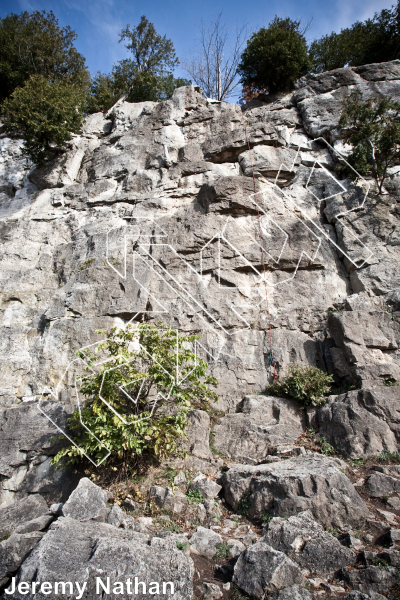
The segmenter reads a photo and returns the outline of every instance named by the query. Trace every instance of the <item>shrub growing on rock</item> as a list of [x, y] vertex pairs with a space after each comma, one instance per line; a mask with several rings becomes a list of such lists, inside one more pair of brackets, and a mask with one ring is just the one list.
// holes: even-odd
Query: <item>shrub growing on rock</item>
[[362, 175], [372, 175], [376, 182], [379, 192], [382, 192], [383, 184], [387, 174], [388, 168], [399, 163], [400, 159], [400, 104], [388, 97], [378, 98], [369, 98], [365, 101], [362, 100], [362, 94], [360, 90], [356, 90], [343, 100], [343, 108], [339, 124], [341, 128], [350, 132], [347, 141], [354, 148], [346, 160]]
[[[211, 401], [216, 401], [219, 397], [207, 386], [218, 383], [215, 379], [206, 375], [208, 364], [187, 347], [199, 337], [194, 335], [179, 336], [176, 331], [161, 322], [156, 326], [144, 323], [122, 330], [114, 327], [110, 332], [97, 331], [108, 338], [99, 344], [95, 353], [81, 352], [77, 355], [85, 361], [88, 374], [80, 379], [80, 393], [87, 399], [81, 411], [77, 410], [69, 420], [70, 435], [76, 445], [70, 444], [63, 448], [54, 458], [54, 464], [64, 459], [67, 463], [78, 463], [85, 460], [85, 454], [98, 463], [107, 461], [108, 466], [125, 474], [144, 465], [144, 461], [164, 459], [171, 455], [181, 453], [180, 442], [185, 435], [188, 412], [193, 408], [207, 409]], [[103, 362], [96, 371], [95, 363], [99, 361], [99, 352], [103, 357]]]
[[309, 405], [318, 406], [325, 404], [326, 400], [325, 395], [329, 393], [333, 379], [331, 374], [329, 375], [317, 367], [309, 366], [304, 366], [295, 364], [288, 367], [288, 373], [281, 380], [277, 379], [274, 383], [267, 388], [267, 393], [277, 396], [290, 397], [298, 401], [305, 406]]

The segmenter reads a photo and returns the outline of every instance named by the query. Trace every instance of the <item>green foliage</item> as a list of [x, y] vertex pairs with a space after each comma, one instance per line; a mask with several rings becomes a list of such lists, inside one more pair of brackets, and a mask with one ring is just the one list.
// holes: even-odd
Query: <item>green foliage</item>
[[177, 524], [173, 522], [169, 521], [161, 520], [162, 522], [163, 530], [166, 531], [170, 531], [170, 532], [179, 534], [182, 531], [180, 526]]
[[79, 272], [86, 269], [92, 265], [95, 262], [96, 258], [92, 258], [90, 259], [86, 259], [83, 263], [78, 269], [77, 271]]
[[250, 497], [251, 493], [249, 490], [241, 499], [238, 504], [237, 510], [237, 514], [247, 517], [249, 512], [250, 506]]
[[190, 547], [189, 543], [184, 543], [177, 541], [176, 540], [176, 545], [177, 549], [182, 550], [183, 550]]
[[146, 17], [142, 16], [139, 24], [131, 29], [129, 24], [121, 31], [120, 38], [120, 42], [124, 40], [128, 42], [125, 46], [133, 55], [133, 59], [130, 60], [133, 73], [142, 72], [150, 72], [156, 75], [163, 75], [173, 69], [179, 64], [172, 41], [165, 36], [161, 37], [156, 31], [154, 25], [148, 21]]
[[383, 462], [389, 460], [398, 463], [400, 463], [400, 452], [391, 452], [387, 450], [383, 450], [378, 456], [377, 458], [379, 462]]
[[172, 41], [159, 35], [152, 24], [143, 15], [139, 24], [131, 29], [130, 25], [121, 31], [119, 42], [127, 40], [126, 48], [133, 54], [132, 58], [121, 60], [114, 66], [111, 74], [97, 74], [92, 83], [87, 108], [88, 112], [106, 111], [113, 106], [118, 99], [124, 96], [127, 102], [135, 102], [151, 101], [158, 102], [170, 98], [176, 88], [190, 84], [192, 82], [182, 78], [175, 79], [171, 71], [179, 64]]
[[378, 566], [383, 569], [387, 571], [389, 570], [389, 564], [383, 558], [375, 557], [370, 560], [371, 564]]
[[320, 406], [326, 402], [324, 395], [329, 393], [333, 377], [316, 367], [308, 366], [303, 366], [295, 364], [289, 366], [287, 375], [281, 380], [278, 379], [267, 388], [266, 392], [271, 395], [289, 397], [295, 399], [305, 406], [309, 405]]
[[85, 64], [85, 59], [76, 49], [73, 44], [77, 36], [69, 26], [61, 28], [53, 12], [35, 11], [31, 13], [24, 11], [18, 15], [10, 14], [0, 20], [0, 103], [20, 87], [32, 76], [40, 76], [52, 83], [69, 83], [82, 89], [86, 88], [90, 80], [90, 76]]
[[362, 100], [362, 94], [360, 90], [356, 90], [344, 99], [342, 112], [338, 127], [350, 132], [346, 141], [353, 146], [352, 153], [347, 157], [347, 161], [362, 175], [372, 175], [376, 182], [380, 194], [389, 167], [400, 162], [400, 104], [387, 97], [379, 98], [370, 98], [365, 101]]
[[198, 504], [204, 501], [204, 497], [202, 495], [199, 490], [193, 489], [189, 489], [185, 494], [189, 504]]
[[325, 455], [330, 456], [336, 455], [336, 451], [334, 447], [330, 444], [329, 443], [324, 436], [321, 436], [318, 441], [318, 442], [320, 446], [320, 453]]
[[290, 91], [293, 87], [296, 80], [307, 72], [311, 66], [307, 51], [306, 39], [300, 30], [300, 22], [288, 18], [282, 19], [276, 16], [267, 29], [263, 27], [257, 32], [247, 41], [247, 46], [242, 54], [238, 70], [243, 85], [255, 91], [272, 93]]
[[51, 82], [41, 75], [32, 75], [23, 86], [16, 89], [11, 96], [2, 103], [4, 129], [11, 137], [24, 139], [23, 152], [34, 162], [40, 165], [62, 150], [66, 142], [71, 139], [71, 133], [79, 133], [83, 119], [82, 109], [85, 101], [85, 94], [78, 88], [62, 80]]
[[[80, 394], [87, 399], [80, 413], [75, 411], [69, 421], [70, 435], [79, 448], [69, 444], [56, 455], [53, 462], [58, 463], [64, 459], [67, 463], [74, 464], [83, 461], [82, 450], [93, 459], [100, 462], [107, 454], [100, 441], [110, 450], [111, 454], [106, 463], [122, 473], [130, 473], [147, 461], [164, 459], [171, 455], [182, 454], [180, 443], [185, 434], [187, 425], [187, 413], [193, 408], [206, 409], [211, 401], [216, 401], [219, 397], [207, 386], [218, 383], [215, 379], [206, 375], [208, 364], [198, 357], [195, 367], [195, 355], [187, 346], [196, 340], [197, 336], [177, 336], [176, 331], [161, 322], [156, 326], [144, 323], [122, 330], [115, 327], [108, 332], [98, 331], [108, 338], [99, 344], [94, 354], [86, 351], [77, 354], [87, 362], [87, 374], [80, 379]], [[93, 366], [101, 354], [103, 361], [96, 371]], [[177, 365], [182, 383], [178, 384], [175, 376]], [[83, 422], [90, 432], [82, 426]]]
[[228, 544], [226, 541], [221, 543], [217, 543], [216, 546], [217, 551], [215, 555], [214, 556], [214, 561], [225, 560], [231, 559], [230, 558], [230, 549], [234, 546]]
[[261, 519], [261, 523], [264, 525], [268, 524], [273, 518], [273, 514], [272, 516], [268, 511], [264, 509], [263, 512], [262, 518]]
[[339, 34], [333, 32], [313, 42], [310, 47], [310, 56], [317, 72], [343, 67], [348, 65], [353, 66], [390, 61], [400, 57], [400, 2], [390, 9], [384, 9], [379, 13], [375, 13], [374, 17], [363, 22], [356, 21], [350, 28], [342, 29]]

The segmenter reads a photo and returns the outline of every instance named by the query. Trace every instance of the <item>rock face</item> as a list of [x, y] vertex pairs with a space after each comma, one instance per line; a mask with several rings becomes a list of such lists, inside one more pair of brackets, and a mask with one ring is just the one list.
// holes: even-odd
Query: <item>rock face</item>
[[345, 457], [359, 457], [374, 456], [384, 450], [391, 452], [397, 452], [400, 439], [400, 387], [374, 387], [369, 389], [357, 391], [351, 391], [335, 397], [330, 397], [327, 403], [318, 413], [319, 432]]
[[50, 464], [52, 458], [58, 451], [60, 444], [51, 439], [61, 434], [53, 423], [65, 430], [66, 420], [72, 410], [72, 406], [53, 402], [46, 402], [41, 405], [53, 422], [49, 421], [38, 409], [35, 403], [28, 403], [11, 407], [0, 412], [0, 507], [5, 506], [30, 494], [41, 494], [49, 503], [65, 501], [76, 485], [78, 480], [71, 469], [58, 470]]
[[233, 582], [251, 596], [257, 598], [263, 598], [265, 593], [272, 592], [296, 584], [304, 584], [305, 580], [298, 566], [284, 554], [275, 550], [262, 541], [260, 541], [247, 548], [240, 556], [235, 566], [234, 571]]
[[[398, 329], [377, 305], [350, 315], [350, 308], [327, 324], [327, 310], [343, 304], [348, 296], [366, 293], [391, 303], [400, 284], [397, 266], [399, 258], [397, 195], [400, 189], [396, 169], [390, 175], [387, 195], [378, 197], [372, 187], [364, 203], [364, 188], [347, 180], [338, 184], [334, 178], [335, 151], [314, 138], [323, 135], [339, 149], [337, 126], [343, 97], [357, 85], [364, 96], [399, 96], [399, 61], [304, 76], [293, 93], [267, 103], [257, 100], [244, 107], [207, 101], [198, 87], [179, 88], [166, 103], [118, 103], [107, 117], [101, 113], [89, 116], [80, 136], [73, 137], [67, 152], [40, 170], [22, 159], [19, 142], [0, 136], [1, 164], [0, 206], [1, 266], [1, 357], [4, 361], [0, 393], [2, 406], [10, 406], [19, 400], [37, 400], [44, 389], [65, 404], [70, 400], [79, 365], [70, 363], [76, 350], [99, 340], [94, 330], [122, 326], [137, 313], [153, 321], [162, 313], [165, 322], [188, 332], [202, 332], [202, 353], [210, 363], [210, 371], [219, 379], [220, 409], [233, 411], [244, 395], [261, 392], [271, 380], [270, 339], [261, 272], [262, 261], [257, 212], [260, 216], [261, 239], [268, 276], [273, 355], [279, 372], [292, 362], [317, 365], [341, 377], [355, 377], [367, 383], [399, 378]], [[370, 323], [372, 318], [375, 331], [354, 337], [354, 323]], [[129, 247], [128, 276], [123, 273], [125, 236]], [[137, 258], [132, 276], [132, 246]], [[252, 180], [251, 161], [255, 167], [256, 185]]]
[[278, 517], [273, 518], [268, 525], [266, 533], [261, 540], [277, 550], [285, 553], [302, 568], [323, 576], [332, 575], [342, 567], [351, 566], [356, 562], [356, 556], [351, 550], [345, 547], [332, 535], [326, 531], [314, 519], [310, 511], [305, 511], [295, 516], [285, 519]]
[[[149, 544], [145, 535], [129, 530], [119, 529], [108, 524], [89, 521], [83, 522], [62, 516], [51, 528], [22, 564], [17, 576], [17, 582], [31, 582], [33, 578], [37, 581], [54, 583], [58, 581], [67, 582], [87, 582], [86, 593], [88, 598], [96, 596], [96, 577], [100, 577], [105, 585], [110, 576], [110, 588], [109, 597], [115, 600], [123, 593], [121, 587], [113, 593], [114, 585], [118, 582], [132, 581], [132, 592], [135, 585], [135, 577], [147, 587], [145, 596], [142, 584], [138, 585], [137, 598], [145, 598], [153, 581], [153, 592], [164, 598], [177, 598], [184, 600], [192, 597], [193, 562], [176, 548], [175, 542], [154, 537]], [[22, 595], [17, 592], [13, 597], [17, 600], [38, 598], [37, 594]], [[174, 589], [174, 596], [171, 591], [169, 584], [163, 594], [162, 583], [172, 582]], [[159, 593], [154, 583], [159, 585]], [[124, 593], [128, 594], [125, 586]]]
[[339, 469], [344, 464], [336, 459], [330, 459], [317, 454], [303, 456], [275, 463], [256, 466], [234, 465], [221, 476], [226, 501], [236, 510], [240, 508], [245, 509], [251, 517], [258, 518], [263, 517], [263, 511], [267, 511], [274, 516], [295, 515], [302, 511], [309, 509], [317, 521], [326, 527], [335, 527], [343, 530], [347, 525], [356, 526], [369, 516], [368, 509], [346, 476]]
[[44, 515], [48, 512], [48, 507], [43, 497], [39, 495], [30, 495], [14, 503], [8, 507], [0, 509], [0, 540], [12, 533], [18, 526]]
[[269, 454], [272, 449], [281, 444], [292, 444], [301, 434], [305, 427], [305, 417], [297, 403], [289, 399], [260, 395], [258, 396], [246, 396], [238, 406], [236, 413], [227, 415], [221, 419], [215, 427], [215, 435], [214, 442], [215, 448], [228, 457], [238, 461], [249, 459], [260, 460]]

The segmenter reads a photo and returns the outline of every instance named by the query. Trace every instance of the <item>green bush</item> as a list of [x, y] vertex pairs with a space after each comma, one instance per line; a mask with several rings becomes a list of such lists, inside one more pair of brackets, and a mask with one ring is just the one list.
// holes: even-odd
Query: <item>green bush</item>
[[[387, 97], [377, 98], [373, 97], [363, 101], [361, 90], [356, 90], [343, 100], [343, 107], [339, 125], [348, 134], [347, 141], [353, 148], [351, 153], [346, 160], [362, 175], [372, 175], [376, 182], [380, 194], [389, 168], [399, 163], [400, 159], [400, 104]], [[345, 166], [344, 172], [348, 171]]]
[[85, 94], [82, 89], [63, 80], [51, 82], [41, 75], [32, 75], [23, 86], [16, 89], [2, 104], [3, 121], [4, 129], [11, 137], [24, 139], [23, 153], [29, 157], [34, 163], [41, 165], [56, 154], [64, 149], [65, 143], [71, 139], [71, 133], [79, 133], [83, 120], [83, 108], [85, 101]]
[[189, 504], [198, 504], [203, 502], [204, 501], [204, 497], [202, 495], [199, 490], [194, 489], [190, 489], [185, 494]]
[[262, 28], [251, 36], [241, 57], [241, 61], [238, 67], [238, 72], [241, 77], [241, 83], [253, 91], [266, 92], [270, 93], [290, 91], [293, 87], [296, 80], [307, 72], [311, 67], [311, 62], [308, 56], [306, 40], [300, 29], [300, 22], [275, 17], [268, 28]]
[[267, 393], [276, 396], [290, 397], [298, 401], [303, 405], [322, 406], [326, 401], [325, 395], [329, 393], [333, 377], [316, 367], [308, 366], [304, 366], [295, 364], [289, 366], [287, 375], [280, 380], [278, 379], [266, 389]]
[[[187, 424], [187, 414], [193, 407], [207, 410], [211, 401], [216, 401], [219, 397], [207, 386], [218, 383], [215, 379], [207, 376], [207, 363], [195, 355], [187, 346], [196, 340], [198, 336], [177, 336], [176, 331], [161, 322], [156, 326], [144, 323], [122, 330], [114, 327], [110, 332], [98, 331], [108, 338], [99, 344], [95, 353], [82, 352], [78, 354], [87, 364], [88, 374], [80, 379], [80, 394], [87, 399], [83, 408], [74, 412], [69, 421], [70, 436], [77, 445], [68, 444], [54, 457], [53, 464], [62, 461], [73, 464], [85, 461], [84, 453], [97, 463], [102, 461], [123, 476], [129, 474], [153, 460], [164, 459], [171, 455], [182, 454], [181, 442], [185, 435]], [[104, 361], [96, 372], [94, 367], [100, 352]], [[174, 377], [178, 364], [181, 384]], [[108, 450], [112, 454], [105, 460]]]

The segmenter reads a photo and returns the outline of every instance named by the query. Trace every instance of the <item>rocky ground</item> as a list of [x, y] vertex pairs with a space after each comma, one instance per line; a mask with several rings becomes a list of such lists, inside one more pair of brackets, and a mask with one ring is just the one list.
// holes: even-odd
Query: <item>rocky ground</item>
[[[149, 586], [151, 581], [173, 581], [176, 599], [271, 598], [275, 600], [309, 600], [316, 597], [373, 600], [397, 597], [400, 584], [400, 367], [399, 232], [400, 167], [392, 167], [381, 196], [370, 179], [337, 180], [338, 151], [346, 152], [345, 137], [337, 130], [342, 98], [357, 86], [365, 96], [388, 95], [400, 100], [400, 61], [305, 76], [292, 94], [271, 98], [270, 102], [253, 101], [244, 107], [207, 101], [197, 87], [180, 88], [164, 103], [118, 104], [108, 115], [90, 115], [81, 136], [74, 137], [68, 150], [43, 171], [27, 163], [20, 155], [20, 143], [0, 136], [1, 336], [0, 439], [0, 596], [11, 581], [88, 581], [85, 599], [94, 598], [96, 574], [119, 581], [137, 576]], [[191, 411], [186, 457], [151, 468], [146, 477], [110, 484], [93, 471], [56, 470], [50, 461], [60, 447], [54, 437], [76, 407], [74, 384], [79, 368], [73, 360], [77, 349], [99, 340], [94, 330], [126, 325], [130, 319], [154, 321], [160, 318], [184, 332], [202, 334], [200, 352], [209, 362], [220, 399], [211, 415], [199, 410]], [[278, 373], [292, 363], [316, 365], [334, 376], [334, 392], [322, 408], [302, 410], [294, 401], [262, 394], [272, 379], [269, 325], [265, 301], [260, 240], [266, 257], [272, 345]], [[13, 598], [46, 598], [46, 594], [16, 592]], [[159, 597], [173, 597], [168, 589]], [[122, 597], [118, 591], [104, 597]]]

